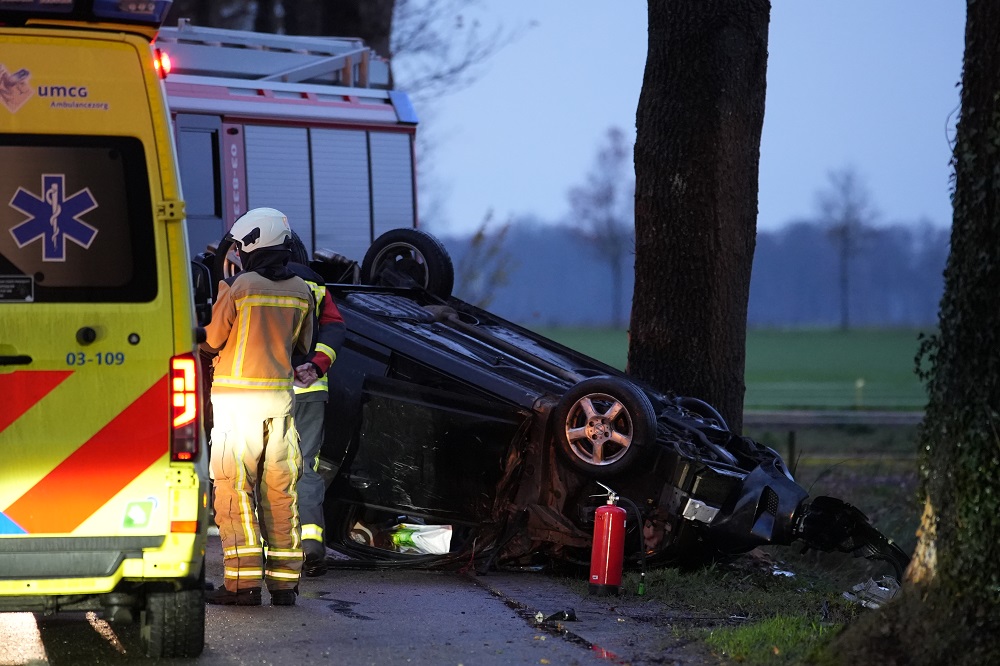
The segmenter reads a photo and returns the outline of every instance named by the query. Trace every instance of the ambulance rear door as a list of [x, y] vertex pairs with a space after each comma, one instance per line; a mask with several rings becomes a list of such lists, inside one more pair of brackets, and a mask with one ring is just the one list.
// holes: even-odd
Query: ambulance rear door
[[[0, 436], [0, 579], [105, 578], [110, 586], [116, 574], [142, 575], [142, 549], [161, 547], [170, 531], [169, 495], [171, 426], [177, 412], [171, 405], [171, 361], [186, 349], [193, 365], [190, 303], [177, 300], [191, 283], [172, 285], [171, 264], [186, 267], [182, 243], [170, 239], [170, 223], [164, 220], [163, 170], [175, 168], [156, 153], [169, 128], [154, 113], [158, 81], [141, 70], [148, 58], [148, 43], [135, 37], [35, 32], [0, 31]], [[29, 589], [46, 592], [44, 579]], [[121, 566], [132, 557], [137, 566]]]

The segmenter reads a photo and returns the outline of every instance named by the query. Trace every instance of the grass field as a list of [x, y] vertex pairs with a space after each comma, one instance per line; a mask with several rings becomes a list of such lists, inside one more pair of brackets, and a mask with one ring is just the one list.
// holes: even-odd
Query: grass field
[[[793, 331], [753, 330], [748, 332], [747, 340], [745, 408], [750, 409], [860, 409], [921, 410], [927, 401], [925, 391], [914, 372], [914, 359], [918, 346], [918, 330], [861, 330], [844, 332], [833, 330], [799, 330]], [[539, 333], [617, 368], [624, 369], [627, 358], [627, 336], [624, 330], [598, 329], [537, 329]]]

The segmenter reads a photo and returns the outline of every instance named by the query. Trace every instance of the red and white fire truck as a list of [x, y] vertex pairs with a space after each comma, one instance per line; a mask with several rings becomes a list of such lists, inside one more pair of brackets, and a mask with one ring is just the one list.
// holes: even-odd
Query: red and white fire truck
[[414, 144], [417, 118], [407, 94], [393, 89], [389, 65], [358, 39], [278, 35], [232, 30], [196, 27], [182, 20], [176, 27], [161, 27], [155, 45], [170, 58], [170, 70], [165, 82], [177, 146], [191, 248], [194, 254], [219, 241], [237, 217], [251, 207], [267, 206], [281, 209], [310, 251], [325, 247], [351, 258], [361, 258], [374, 239], [388, 229], [417, 226]]

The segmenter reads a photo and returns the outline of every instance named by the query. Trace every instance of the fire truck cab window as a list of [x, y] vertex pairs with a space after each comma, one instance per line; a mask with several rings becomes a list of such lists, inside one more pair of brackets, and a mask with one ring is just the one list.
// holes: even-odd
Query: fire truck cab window
[[176, 121], [176, 131], [179, 165], [191, 247], [194, 252], [201, 252], [208, 244], [217, 242], [224, 232], [221, 193], [219, 136], [221, 125], [219, 117], [178, 114]]

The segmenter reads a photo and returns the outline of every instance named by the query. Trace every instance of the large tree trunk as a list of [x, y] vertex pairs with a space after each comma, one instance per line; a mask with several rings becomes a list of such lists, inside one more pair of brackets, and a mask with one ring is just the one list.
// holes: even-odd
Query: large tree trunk
[[849, 663], [882, 663], [976, 665], [996, 662], [1000, 653], [1000, 392], [1000, 178], [997, 172], [1000, 148], [1000, 3], [968, 0], [960, 116], [954, 149], [955, 181], [952, 236], [939, 315], [939, 333], [921, 346], [929, 400], [919, 437], [924, 511], [916, 550], [901, 597], [874, 616], [852, 626], [833, 648]]
[[630, 331], [629, 372], [659, 387], [704, 399], [715, 405], [736, 432], [742, 428], [747, 303], [756, 233], [759, 150], [765, 103], [767, 44], [770, 4], [767, 0], [649, 0], [649, 43], [644, 79], [637, 112], [636, 169], [636, 275]]

